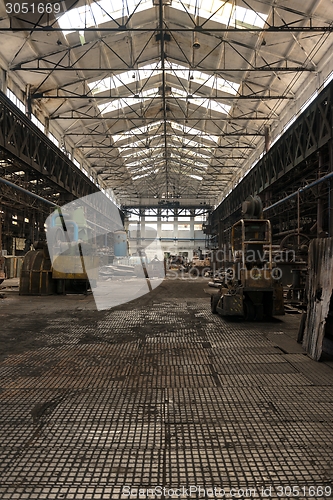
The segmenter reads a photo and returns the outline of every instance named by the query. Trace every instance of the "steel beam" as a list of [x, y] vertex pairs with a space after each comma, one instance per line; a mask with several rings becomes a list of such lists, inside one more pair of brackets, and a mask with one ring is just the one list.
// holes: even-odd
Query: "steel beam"
[[219, 221], [227, 219], [240, 211], [241, 203], [250, 195], [259, 194], [271, 187], [290, 172], [304, 162], [333, 138], [333, 82], [331, 82], [303, 112], [290, 127], [258, 162], [217, 208], [211, 215], [211, 224], [217, 226]]
[[47, 180], [50, 185], [61, 190], [69, 193], [75, 198], [79, 198], [93, 193], [99, 191], [96, 185], [92, 182], [72, 163], [70, 159], [53, 144], [9, 99], [0, 91], [0, 148], [4, 150], [9, 156], [37, 173]]
[[[106, 72], [110, 74], [118, 74], [118, 76], [123, 72], [131, 70], [135, 71], [141, 68], [132, 68], [132, 67], [112, 69], [112, 73], [109, 67], [89, 67], [79, 68], [75, 66], [75, 61], [72, 66], [58, 66], [54, 68], [47, 68], [39, 66], [23, 66], [29, 63], [22, 63], [16, 64], [10, 67], [10, 71], [32, 71], [45, 72], [49, 73], [51, 69], [54, 71], [70, 72], [79, 70], [82, 71], [99, 71]], [[300, 66], [291, 67], [269, 66], [264, 66], [260, 67], [234, 68], [222, 67], [224, 68], [204, 68], [204, 72], [213, 73], [216, 75], [227, 72], [314, 72], [317, 70], [313, 68], [307, 68]], [[50, 64], [50, 61], [42, 59], [38, 59], [38, 62], [44, 62]], [[155, 72], [162, 70], [152, 68], [150, 70], [152, 74]], [[172, 73], [176, 73], [184, 70], [172, 69]], [[196, 69], [196, 67], [188, 67], [189, 71]], [[67, 84], [72, 85], [78, 81]]]
[[[55, 116], [50, 116], [50, 120], [70, 120], [74, 121], [79, 120], [92, 120], [97, 121], [101, 120], [112, 121], [118, 121], [121, 119], [119, 117], [99, 116], [89, 116], [85, 115], [73, 116], [66, 116], [59, 115]], [[247, 116], [235, 117], [228, 115], [219, 117], [219, 121], [226, 121], [230, 122], [243, 120], [250, 121], [260, 121], [264, 120], [269, 121], [277, 121], [280, 119], [277, 117], [269, 117], [265, 116], [261, 117], [255, 116]], [[190, 122], [211, 121], [216, 123], [217, 119], [210, 117], [201, 118], [179, 117], [176, 122], [183, 122], [185, 123]], [[153, 118], [137, 117], [132, 117], [128, 119], [132, 122], [140, 121], [142, 125], [154, 123], [154, 120], [161, 119], [157, 116]], [[174, 119], [173, 117], [169, 117], [168, 120]], [[79, 111], [73, 111], [77, 113]]]
[[[95, 27], [86, 27], [77, 29], [76, 31], [108, 33], [133, 33], [137, 32], [142, 33], [178, 33], [182, 32], [189, 33], [211, 34], [232, 33], [238, 33], [242, 36], [244, 32], [257, 33], [296, 33], [300, 32], [311, 33], [331, 33], [333, 30], [333, 25], [323, 26], [290, 26], [286, 25], [270, 26], [266, 28], [254, 27], [248, 28], [244, 27], [238, 28], [237, 27], [213, 28], [206, 29], [199, 26], [194, 28], [158, 28], [137, 28], [124, 25], [115, 28], [99, 26]], [[23, 21], [29, 26], [23, 27], [13, 26], [10, 18], [8, 27], [2, 26], [0, 32], [20, 32], [24, 31], [54, 33], [67, 31], [62, 28], [49, 25], [40, 26], [26, 20]]]
[[70, 94], [62, 95], [52, 95], [40, 93], [30, 95], [32, 99], [51, 99], [56, 100], [58, 99], [85, 100], [89, 99], [109, 101], [125, 99], [127, 100], [138, 99], [145, 101], [151, 100], [158, 101], [182, 100], [186, 99], [189, 104], [191, 104], [192, 99], [203, 99], [209, 101], [250, 100], [295, 100], [295, 96], [275, 95], [262, 95], [260, 94], [250, 95], [216, 96], [210, 97], [202, 95], [188, 95], [187, 97], [173, 96], [162, 96], [158, 95], [154, 96], [126, 95], [122, 96], [118, 95], [112, 96], [98, 96], [90, 94], [84, 95], [74, 95]]

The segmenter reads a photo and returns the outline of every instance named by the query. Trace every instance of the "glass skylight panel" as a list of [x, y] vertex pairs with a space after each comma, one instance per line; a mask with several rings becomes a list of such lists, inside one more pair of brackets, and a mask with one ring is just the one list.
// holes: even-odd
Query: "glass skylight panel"
[[221, 2], [221, 0], [213, 0], [209, 1], [205, 0], [173, 0], [172, 7], [184, 11], [186, 11], [193, 15], [208, 19], [225, 25], [226, 26], [236, 26], [240, 23], [255, 27], [263, 27], [267, 19], [267, 15], [261, 13], [257, 13], [253, 10], [242, 7], [234, 6], [228, 2]]
[[175, 143], [181, 143], [175, 147], [190, 146], [197, 148], [201, 146], [201, 148], [208, 152], [212, 152], [212, 150], [208, 147], [206, 145], [202, 145], [202, 143], [194, 138], [192, 139], [188, 139], [184, 137], [171, 136], [170, 141], [171, 145], [173, 141]]
[[133, 176], [133, 180], [136, 180], [141, 178], [146, 177], [151, 174], [149, 173], [145, 173], [147, 174], [136, 175], [134, 178]]
[[142, 174], [137, 175], [132, 178], [133, 182], [135, 180], [149, 176], [149, 175], [157, 173], [159, 170], [160, 169], [155, 169], [148, 173]]
[[[150, 140], [159, 137], [158, 135], [148, 135], [148, 133], [158, 129], [163, 122], [161, 120], [150, 124], [136, 128], [134, 128], [121, 134], [115, 135], [112, 136], [114, 143], [124, 140], [129, 140], [130, 137], [134, 136], [138, 136], [142, 135], [147, 134], [146, 139]], [[192, 135], [203, 138], [205, 140], [209, 140], [218, 143], [218, 136], [210, 135], [200, 130], [171, 121], [167, 121], [167, 124], [170, 125], [174, 132], [180, 131], [184, 134]], [[193, 139], [196, 140], [196, 138]]]
[[205, 139], [210, 140], [217, 143], [219, 138], [217, 137], [219, 136], [210, 135], [200, 130], [187, 126], [171, 121], [169, 122], [172, 128], [180, 131], [184, 133], [184, 134], [193, 135], [204, 138]]
[[128, 139], [128, 136], [145, 134], [150, 131], [154, 130], [154, 129], [159, 127], [163, 122], [164, 121], [160, 120], [159, 121], [140, 127], [131, 129], [123, 133], [124, 134], [114, 135], [113, 138], [114, 142], [118, 141], [119, 140]]
[[152, 97], [157, 94], [159, 88], [153, 88], [140, 93], [138, 97], [128, 98], [124, 98], [116, 99], [110, 102], [99, 104], [98, 107], [102, 115], [103, 114], [109, 113], [113, 111], [117, 111], [125, 107], [130, 107], [134, 105], [142, 102], [142, 97]]
[[[198, 147], [198, 144], [200, 147], [201, 143], [199, 141], [191, 140], [184, 138], [183, 139], [183, 144], [186, 146]], [[211, 152], [213, 151], [210, 149], [205, 147], [205, 150]]]
[[187, 93], [181, 89], [172, 88], [172, 92], [175, 96], [179, 96], [180, 100], [187, 100], [191, 103], [199, 107], [203, 107], [208, 108], [214, 111], [225, 114], [229, 114], [231, 106], [213, 100], [208, 98], [199, 96], [194, 94], [189, 98]]
[[129, 143], [128, 143], [124, 149], [124, 150], [126, 149], [139, 147], [143, 148], [147, 145], [146, 144], [144, 139]]
[[[197, 83], [229, 94], [236, 95], [239, 89], [240, 84], [225, 79], [216, 75], [210, 75], [198, 70], [190, 70], [185, 66], [175, 63], [169, 61], [165, 61], [165, 69], [167, 74], [175, 75], [179, 78], [189, 81], [190, 79]], [[142, 81], [162, 73], [160, 62], [143, 66], [139, 68], [128, 71], [99, 80], [88, 83], [89, 88], [94, 95], [113, 89], [139, 81]], [[185, 92], [178, 89], [178, 95]]]
[[192, 178], [196, 179], [197, 180], [202, 180], [203, 178], [203, 177], [196, 175], [192, 174], [188, 175]]
[[223, 78], [216, 75], [210, 75], [201, 71], [188, 69], [187, 67], [179, 64], [168, 61], [165, 62], [165, 67], [170, 70], [168, 73], [173, 74], [188, 81], [191, 79], [192, 81], [201, 85], [205, 85], [223, 92], [229, 93], [233, 95], [236, 95], [240, 86], [238, 83], [226, 80]]
[[265, 24], [266, 20], [268, 16], [264, 14], [260, 13], [256, 13], [255, 11], [239, 6], [235, 6], [233, 13], [233, 20], [236, 25], [239, 23], [243, 24], [246, 26], [253, 26], [263, 28]]
[[134, 11], [139, 12], [153, 7], [151, 0], [126, 0], [126, 8], [123, 9], [123, 2], [119, 2], [118, 0], [102, 0], [99, 2], [94, 2], [90, 5], [86, 5], [71, 9], [63, 14], [58, 18], [58, 22], [61, 29], [67, 33], [65, 34], [94, 26], [98, 26], [104, 23], [131, 15]]
[[133, 168], [138, 166], [141, 165], [141, 162], [137, 161], [135, 162], [134, 162], [127, 164], [126, 165], [127, 168]]
[[93, 95], [104, 92], [108, 90], [114, 89], [118, 88], [122, 86], [131, 84], [141, 80], [145, 80], [153, 76], [161, 74], [161, 70], [157, 70], [160, 68], [160, 64], [153, 63], [153, 64], [146, 65], [138, 69], [135, 69], [128, 71], [115, 75], [110, 76], [103, 79], [88, 83], [89, 88]]

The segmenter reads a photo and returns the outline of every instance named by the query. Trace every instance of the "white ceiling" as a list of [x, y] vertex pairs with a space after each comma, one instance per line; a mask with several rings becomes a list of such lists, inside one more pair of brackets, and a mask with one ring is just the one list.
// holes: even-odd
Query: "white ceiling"
[[76, 157], [85, 161], [98, 175], [102, 186], [111, 187], [122, 205], [153, 205], [162, 200], [177, 200], [182, 204], [216, 203], [264, 150], [264, 134], [269, 129], [273, 139], [284, 117], [302, 103], [299, 96], [307, 96], [306, 88], [315, 90], [331, 66], [333, 9], [331, 0], [239, 0], [231, 2], [220, 0], [107, 0], [86, 2], [86, 29], [84, 25], [84, 2], [67, 1], [60, 4], [53, 2], [53, 10], [66, 6], [63, 15], [36, 16], [31, 13], [7, 16], [4, 1], [0, 7], [1, 57], [11, 79], [22, 87], [27, 85], [32, 97], [32, 107], [50, 118], [50, 130], [58, 131], [68, 149], [73, 148]]

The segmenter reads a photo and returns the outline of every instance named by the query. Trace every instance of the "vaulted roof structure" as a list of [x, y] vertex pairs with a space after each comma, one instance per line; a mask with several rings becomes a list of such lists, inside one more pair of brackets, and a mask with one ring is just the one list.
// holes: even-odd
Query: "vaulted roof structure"
[[153, 205], [164, 200], [178, 200], [182, 205], [217, 204], [243, 176], [294, 116], [330, 77], [333, 67], [332, 33], [333, 9], [331, 0], [104, 0], [55, 2], [28, 4], [28, 12], [23, 11], [24, 2], [13, 3], [11, 8], [3, 1], [0, 12], [1, 60], [12, 80], [25, 91], [32, 110], [53, 134], [58, 134], [64, 147], [96, 174], [101, 186], [112, 188], [121, 206]]

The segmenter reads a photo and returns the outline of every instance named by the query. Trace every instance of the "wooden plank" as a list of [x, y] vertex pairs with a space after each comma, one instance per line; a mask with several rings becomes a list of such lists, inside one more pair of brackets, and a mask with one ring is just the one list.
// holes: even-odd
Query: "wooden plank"
[[303, 342], [303, 347], [313, 359], [318, 361], [321, 357], [323, 350], [323, 344], [324, 340], [326, 323], [330, 307], [333, 285], [333, 238], [319, 238], [311, 241], [309, 249], [309, 270], [307, 292], [308, 301], [307, 312]]

